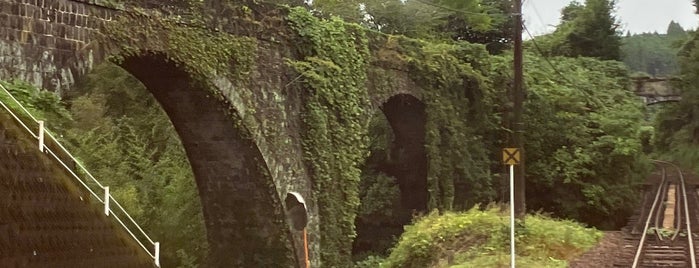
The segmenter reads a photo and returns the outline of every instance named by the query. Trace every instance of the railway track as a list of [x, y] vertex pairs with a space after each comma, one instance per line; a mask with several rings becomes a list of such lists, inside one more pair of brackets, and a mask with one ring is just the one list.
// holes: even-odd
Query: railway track
[[682, 170], [671, 163], [662, 161], [654, 161], [661, 174], [656, 174], [657, 182], [653, 183], [649, 193], [645, 195], [640, 213], [631, 219], [629, 232], [625, 235], [625, 245], [619, 259], [614, 263], [613, 267], [697, 267], [696, 252], [697, 246], [694, 240], [694, 232], [699, 231], [697, 224], [697, 208], [699, 208], [697, 192], [693, 187], [688, 189]]

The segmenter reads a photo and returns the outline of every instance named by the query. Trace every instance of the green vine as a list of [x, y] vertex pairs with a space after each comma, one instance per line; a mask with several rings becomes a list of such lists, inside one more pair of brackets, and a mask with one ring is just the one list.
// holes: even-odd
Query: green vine
[[305, 94], [303, 118], [305, 125], [303, 140], [305, 159], [313, 179], [314, 194], [317, 199], [320, 212], [321, 244], [321, 260], [324, 267], [349, 267], [352, 241], [355, 236], [354, 222], [359, 204], [358, 189], [361, 171], [359, 167], [368, 155], [368, 123], [369, 115], [366, 109], [369, 105], [366, 84], [367, 65], [369, 56], [367, 39], [363, 30], [357, 25], [348, 24], [338, 19], [327, 21], [318, 19], [302, 8], [295, 8], [290, 11], [289, 19], [291, 26], [299, 35], [301, 43], [298, 47], [304, 47], [303, 60], [289, 60], [288, 64], [298, 72], [305, 83], [308, 92]]
[[467, 208], [478, 202], [484, 202], [492, 198], [491, 177], [489, 173], [489, 162], [484, 130], [493, 129], [488, 124], [493, 121], [486, 116], [489, 112], [485, 110], [490, 85], [485, 75], [489, 56], [482, 46], [465, 43], [451, 44], [436, 44], [424, 43], [410, 55], [409, 61], [412, 75], [424, 90], [423, 100], [426, 105], [426, 149], [429, 161], [428, 180], [429, 203], [428, 208], [443, 210], [451, 210], [455, 208]]
[[[237, 127], [249, 129], [242, 134], [247, 138], [251, 138], [250, 131], [254, 124], [247, 124], [235, 110], [221, 91], [215, 89], [212, 80], [218, 77], [224, 77], [238, 84], [243, 84], [249, 81], [250, 74], [256, 67], [255, 61], [257, 54], [257, 40], [251, 37], [237, 36], [222, 32], [215, 32], [203, 27], [200, 22], [195, 22], [196, 25], [184, 25], [173, 19], [155, 14], [144, 14], [132, 10], [117, 17], [115, 21], [105, 24], [103, 28], [104, 35], [100, 41], [108, 53], [110, 61], [118, 64], [130, 57], [140, 57], [150, 53], [163, 55], [169, 61], [182, 68], [191, 77], [193, 88], [209, 89], [209, 94], [225, 104], [229, 105], [228, 113]], [[252, 109], [252, 104], [246, 103], [248, 109]]]
[[226, 76], [235, 80], [245, 79], [255, 66], [255, 60], [257, 43], [255, 38], [236, 36], [226, 33], [216, 32], [203, 28], [182, 26], [176, 21], [154, 15], [140, 15], [130, 14], [119, 16], [115, 22], [106, 23], [104, 27], [104, 44], [109, 46], [112, 61], [119, 63], [130, 56], [139, 56], [146, 52], [163, 53], [169, 60], [183, 67], [192, 77], [194, 81], [207, 83], [209, 79], [218, 75]]

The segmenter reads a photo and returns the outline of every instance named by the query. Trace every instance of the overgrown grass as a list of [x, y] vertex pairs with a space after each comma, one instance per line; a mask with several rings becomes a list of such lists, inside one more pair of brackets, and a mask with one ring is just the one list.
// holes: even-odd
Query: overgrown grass
[[[454, 268], [475, 267], [509, 267], [509, 215], [493, 207], [482, 210], [474, 208], [466, 212], [457, 213], [449, 212], [440, 215], [433, 213], [422, 218], [407, 228], [388, 258], [381, 262], [380, 267], [422, 268], [427, 267], [450, 267]], [[595, 245], [602, 236], [602, 232], [592, 228], [587, 228], [573, 221], [553, 219], [543, 215], [527, 215], [524, 223], [517, 231], [516, 237], [517, 253], [517, 266], [522, 267], [566, 267], [568, 261]]]

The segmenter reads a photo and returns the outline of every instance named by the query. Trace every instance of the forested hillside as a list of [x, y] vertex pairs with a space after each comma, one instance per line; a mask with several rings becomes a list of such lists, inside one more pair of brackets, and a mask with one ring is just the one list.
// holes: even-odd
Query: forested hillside
[[664, 77], [678, 74], [679, 66], [677, 55], [682, 45], [686, 40], [688, 36], [687, 32], [676, 22], [671, 21], [668, 27], [666, 34], [652, 33], [645, 33], [632, 35], [628, 34], [622, 39], [622, 46], [621, 46], [623, 62], [627, 65], [632, 72], [637, 72], [637, 75], [645, 75], [655, 77]]

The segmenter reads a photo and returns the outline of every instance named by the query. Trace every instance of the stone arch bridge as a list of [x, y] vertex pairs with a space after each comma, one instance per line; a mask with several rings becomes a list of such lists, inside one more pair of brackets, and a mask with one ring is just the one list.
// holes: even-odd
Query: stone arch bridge
[[[303, 140], [305, 119], [304, 112], [309, 84], [289, 62], [303, 61], [322, 64], [313, 57], [322, 53], [308, 48], [314, 42], [320, 48], [325, 40], [315, 40], [294, 28], [289, 18], [290, 9], [273, 5], [229, 6], [219, 3], [193, 7], [182, 13], [134, 7], [110, 7], [95, 0], [0, 0], [0, 79], [18, 79], [28, 81], [44, 89], [64, 94], [97, 64], [108, 60], [116, 63], [139, 79], [156, 98], [168, 115], [183, 143], [194, 173], [202, 204], [210, 249], [209, 264], [222, 267], [279, 267], [300, 266], [304, 255], [301, 234], [288, 223], [283, 201], [290, 192], [297, 192], [308, 202], [310, 257], [314, 267], [320, 267], [323, 256], [329, 252], [348, 259], [350, 242], [334, 242], [325, 235], [324, 226], [340, 223], [340, 217], [353, 211], [351, 205], [323, 215], [323, 208], [328, 206], [318, 195], [330, 189], [319, 189], [316, 182], [317, 168], [311, 168]], [[416, 147], [396, 174], [403, 177], [400, 188], [417, 188], [419, 198], [405, 203], [416, 209], [426, 210], [429, 197], [425, 180], [427, 164], [423, 145], [425, 137], [424, 112], [423, 96], [425, 85], [414, 81], [415, 67], [410, 64], [407, 54], [392, 38], [346, 26], [345, 30], [359, 36], [368, 35], [368, 43], [349, 44], [360, 54], [366, 52], [368, 59], [362, 72], [364, 84], [353, 85], [363, 90], [358, 102], [368, 110], [383, 110], [403, 147]], [[470, 82], [465, 77], [460, 83], [466, 89]], [[342, 235], [348, 232], [347, 227], [341, 227]], [[385, 107], [389, 99], [396, 102]]]
[[633, 78], [630, 90], [642, 98], [646, 105], [651, 105], [670, 102], [677, 102], [681, 100], [681, 92], [672, 84], [680, 81], [674, 78], [657, 78], [644, 77], [640, 78]]

